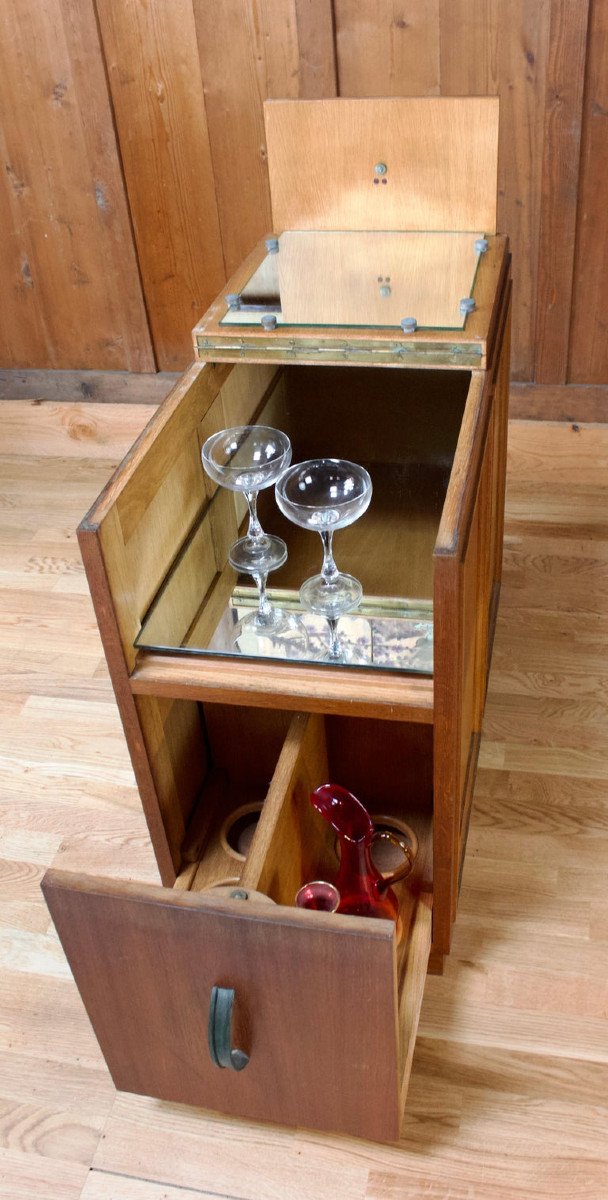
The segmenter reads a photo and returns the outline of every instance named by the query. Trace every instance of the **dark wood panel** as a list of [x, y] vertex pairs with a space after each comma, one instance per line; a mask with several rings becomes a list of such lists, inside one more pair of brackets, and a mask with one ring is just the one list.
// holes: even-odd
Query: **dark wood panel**
[[202, 79], [204, 88], [216, 192], [227, 274], [233, 272], [259, 239], [271, 231], [271, 213], [262, 104], [266, 98], [313, 98], [336, 95], [336, 84], [333, 60], [333, 36], [330, 0], [284, 0], [279, 4], [272, 0], [217, 0], [213, 5], [204, 0], [193, 0]]
[[0, 265], [3, 295], [0, 310], [0, 360], [4, 366], [59, 367], [153, 370], [155, 365], [143, 301], [92, 0], [6, 0], [0, 7], [0, 93], [2, 169], [0, 173]]
[[499, 144], [498, 201], [498, 227], [508, 231], [513, 251], [513, 286], [516, 299], [513, 310], [511, 374], [514, 379], [531, 379], [534, 371], [541, 191], [542, 156], [549, 28], [548, 21], [539, 19], [539, 6], [536, 0], [503, 0], [499, 6], [497, 49], [501, 116]]
[[568, 381], [572, 383], [600, 383], [608, 381], [608, 339], [606, 335], [606, 313], [608, 306], [608, 227], [606, 197], [606, 163], [608, 159], [608, 0], [594, 0], [591, 10], [586, 76], [575, 262]]
[[578, 422], [608, 422], [608, 385], [548, 385], [521, 383], [510, 385], [509, 413], [510, 419], [521, 419]]
[[513, 252], [514, 293], [512, 375], [516, 378], [529, 379], [533, 377], [535, 356], [536, 298], [539, 246], [541, 181], [549, 28], [546, 12], [532, 0], [503, 0], [498, 6], [487, 0], [441, 0], [441, 92], [446, 95], [498, 93], [500, 101], [499, 165], [498, 174], [498, 230], [508, 233]]
[[[194, 511], [204, 502], [204, 485], [198, 457], [196, 429], [232, 368], [194, 367], [181, 380], [148, 425], [79, 528], [78, 538], [102, 639], [144, 809], [163, 882], [172, 883], [181, 862], [181, 848], [185, 823], [206, 768], [196, 704], [168, 704], [154, 696], [134, 701], [127, 675], [135, 660], [134, 638], [139, 629], [141, 616], [175, 552], [176, 545]], [[168, 752], [163, 730], [170, 725], [176, 752]]]
[[82, 371], [8, 368], [0, 370], [0, 399], [27, 400], [36, 399], [63, 402], [127, 403], [156, 405], [163, 401], [177, 381], [177, 373], [156, 372], [136, 373], [124, 371]]
[[507, 427], [508, 362], [510, 339], [510, 285], [505, 290], [494, 359], [480, 395], [472, 386], [452, 475], [453, 479], [465, 473], [468, 487], [449, 490], [435, 553], [434, 616], [435, 669], [434, 674], [434, 906], [433, 937], [435, 950], [449, 952], [451, 927], [456, 911], [462, 816], [474, 778], [479, 733], [482, 720], [496, 601], [501, 577], [504, 485]]
[[145, 4], [117, 4], [107, 0], [97, 0], [97, 5], [140, 264], [159, 368], [179, 369], [191, 360], [190, 331], [199, 314], [204, 311], [224, 282], [224, 268], [214, 184], [191, 0], [152, 0]]
[[605, 321], [608, 236], [602, 182], [607, 149], [608, 0], [542, 0], [434, 0], [424, 5], [408, 0], [223, 0], [213, 5], [197, 0], [120, 5], [107, 0], [51, 0], [42, 6], [31, 0], [6, 0], [1, 12], [3, 50], [0, 105], [10, 117], [3, 124], [4, 169], [0, 181], [0, 261], [9, 299], [0, 315], [0, 362], [6, 367], [151, 370], [158, 366], [181, 369], [190, 357], [189, 331], [229, 274], [271, 224], [262, 105], [265, 98], [415, 95], [500, 96], [499, 227], [511, 236], [515, 286], [513, 373], [514, 379], [595, 384], [608, 380]]
[[568, 344], [573, 278], [584, 77], [589, 9], [589, 0], [577, 0], [576, 5], [567, 0], [551, 0], [550, 39], [545, 101], [545, 125], [542, 176], [537, 304], [535, 377], [538, 382], [565, 383], [567, 374]]

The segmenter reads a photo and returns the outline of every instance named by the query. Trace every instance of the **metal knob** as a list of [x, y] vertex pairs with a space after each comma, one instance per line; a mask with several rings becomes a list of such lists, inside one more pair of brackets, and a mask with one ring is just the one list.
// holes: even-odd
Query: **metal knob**
[[403, 332], [407, 333], [414, 332], [417, 327], [417, 322], [416, 318], [412, 317], [407, 317], [402, 319], [400, 323]]
[[488, 240], [485, 238], [480, 238], [475, 240], [474, 246], [476, 253], [484, 253], [488, 250], [489, 246]]
[[243, 1070], [249, 1062], [249, 1057], [244, 1051], [232, 1047], [232, 1016], [235, 997], [234, 989], [213, 986], [211, 990], [208, 1027], [208, 1042], [210, 1055], [213, 1063], [220, 1068], [225, 1068], [237, 1071]]
[[459, 306], [460, 312], [463, 314], [469, 314], [476, 310], [476, 305], [475, 300], [471, 297], [466, 297], [461, 300]]
[[374, 174], [380, 177], [386, 175], [388, 171], [388, 168], [386, 164], [382, 162], [377, 162], [374, 167]]
[[238, 310], [240, 307], [241, 298], [239, 293], [230, 293], [225, 295], [225, 300], [227, 305], [230, 310]]
[[266, 249], [269, 254], [273, 254], [278, 253], [279, 249], [279, 238], [272, 236], [265, 239], [265, 245]]
[[271, 314], [266, 314], [261, 317], [261, 325], [265, 330], [270, 331], [276, 329], [277, 323], [277, 319], [275, 315]]

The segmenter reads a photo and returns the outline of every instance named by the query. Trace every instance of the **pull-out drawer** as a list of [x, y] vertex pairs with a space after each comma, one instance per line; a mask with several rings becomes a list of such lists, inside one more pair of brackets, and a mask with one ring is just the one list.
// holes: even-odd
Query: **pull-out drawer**
[[[219, 892], [191, 890], [202, 878], [206, 886], [226, 868], [214, 855], [213, 837], [199, 839], [201, 863], [188, 863], [172, 889], [48, 871], [42, 888], [110, 1072], [118, 1088], [254, 1119], [333, 1130], [377, 1140], [396, 1140], [410, 1069], [431, 940], [431, 916], [424, 814], [409, 814], [422, 844], [413, 884], [399, 886], [403, 937], [398, 945], [394, 922], [299, 910], [292, 903], [300, 883], [335, 870], [335, 849], [330, 832], [308, 803], [310, 789], [327, 779], [325, 724], [320, 716], [296, 715], [289, 726], [250, 847], [240, 871], [239, 899]], [[219, 1066], [207, 1039], [217, 987], [234, 992], [231, 1022], [217, 1033], [249, 1057], [242, 1070]], [[377, 796], [378, 807], [386, 811], [389, 796]], [[206, 800], [217, 793], [217, 779]]]

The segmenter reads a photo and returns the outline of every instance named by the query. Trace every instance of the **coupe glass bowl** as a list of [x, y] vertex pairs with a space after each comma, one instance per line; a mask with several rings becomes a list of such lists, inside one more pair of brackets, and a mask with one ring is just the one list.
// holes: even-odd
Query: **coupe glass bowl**
[[293, 523], [320, 534], [323, 546], [323, 562], [321, 572], [305, 581], [300, 590], [300, 599], [304, 607], [331, 620], [336, 620], [342, 615], [356, 608], [362, 597], [362, 585], [352, 576], [339, 571], [333, 557], [333, 533], [353, 523], [367, 510], [372, 496], [372, 481], [366, 469], [355, 463], [340, 459], [320, 458], [293, 465], [283, 473], [276, 485], [276, 497], [279, 508]]
[[274, 428], [265, 426], [240, 426], [220, 431], [207, 439], [202, 448], [202, 462], [207, 473], [219, 485], [242, 494], [246, 497], [249, 509], [249, 528], [246, 537], [237, 540], [231, 548], [229, 559], [236, 570], [252, 574], [266, 569], [266, 573], [277, 568], [287, 559], [287, 547], [282, 539], [264, 532], [257, 517], [257, 499], [259, 491], [273, 485], [291, 461], [291, 444], [286, 434]]

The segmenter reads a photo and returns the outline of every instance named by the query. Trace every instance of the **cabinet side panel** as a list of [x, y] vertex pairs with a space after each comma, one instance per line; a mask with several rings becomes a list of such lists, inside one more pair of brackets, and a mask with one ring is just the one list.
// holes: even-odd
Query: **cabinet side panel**
[[[171, 884], [180, 865], [184, 833], [208, 768], [205, 738], [197, 701], [152, 695], [133, 700], [129, 676], [136, 662], [135, 640], [143, 617], [189, 531], [208, 503], [209, 496], [200, 459], [199, 432], [203, 421], [216, 402], [231, 421], [235, 416], [244, 421], [255, 412], [276, 368], [206, 364], [194, 366], [173, 390], [119, 468], [79, 530], [79, 538], [102, 639], [149, 828], [163, 881]], [[174, 603], [174, 621], [189, 621], [185, 608], [193, 595], [195, 605], [217, 569], [212, 538], [202, 538], [191, 572], [195, 578], [180, 580], [181, 590]]]
[[491, 444], [486, 423], [484, 434], [485, 451], [478, 485], [473, 498], [473, 511], [464, 548], [459, 547], [455, 554], [438, 558], [436, 565], [435, 594], [435, 836], [435, 937], [440, 933], [443, 952], [448, 950], [451, 925], [456, 914], [463, 814], [470, 800], [475, 771], [485, 693], [488, 625], [491, 594], [488, 513], [490, 460], [488, 454]]
[[434, 618], [435, 639], [434, 710], [435, 729], [434, 800], [434, 948], [447, 954], [456, 910], [459, 884], [472, 800], [499, 587], [502, 550], [507, 425], [510, 282], [505, 280], [495, 343], [488, 372], [474, 381], [465, 415], [435, 553]]
[[463, 593], [462, 566], [455, 555], [437, 557], [435, 566], [434, 601], [434, 791], [433, 842], [433, 947], [444, 954], [449, 952], [452, 920], [452, 881], [458, 871], [457, 858], [459, 798], [457, 789], [462, 731]]
[[509, 294], [504, 334], [497, 365], [496, 378], [495, 406], [496, 412], [494, 434], [495, 441], [494, 454], [494, 472], [492, 494], [493, 577], [495, 585], [499, 588], [502, 576], [505, 494], [508, 426], [511, 337], [511, 298]]
[[158, 794], [150, 765], [144, 734], [131, 688], [110, 588], [97, 533], [80, 527], [78, 534], [79, 544], [107, 662], [139, 792], [162, 881], [171, 886], [175, 880], [178, 861], [171, 852]]
[[191, 315], [204, 309], [224, 283], [225, 275], [202, 80], [200, 76], [193, 9], [190, 0], [153, 1], [143, 4], [116, 4], [108, 0], [95, 0], [133, 224], [140, 268], [160, 370], [180, 369], [188, 362]]

